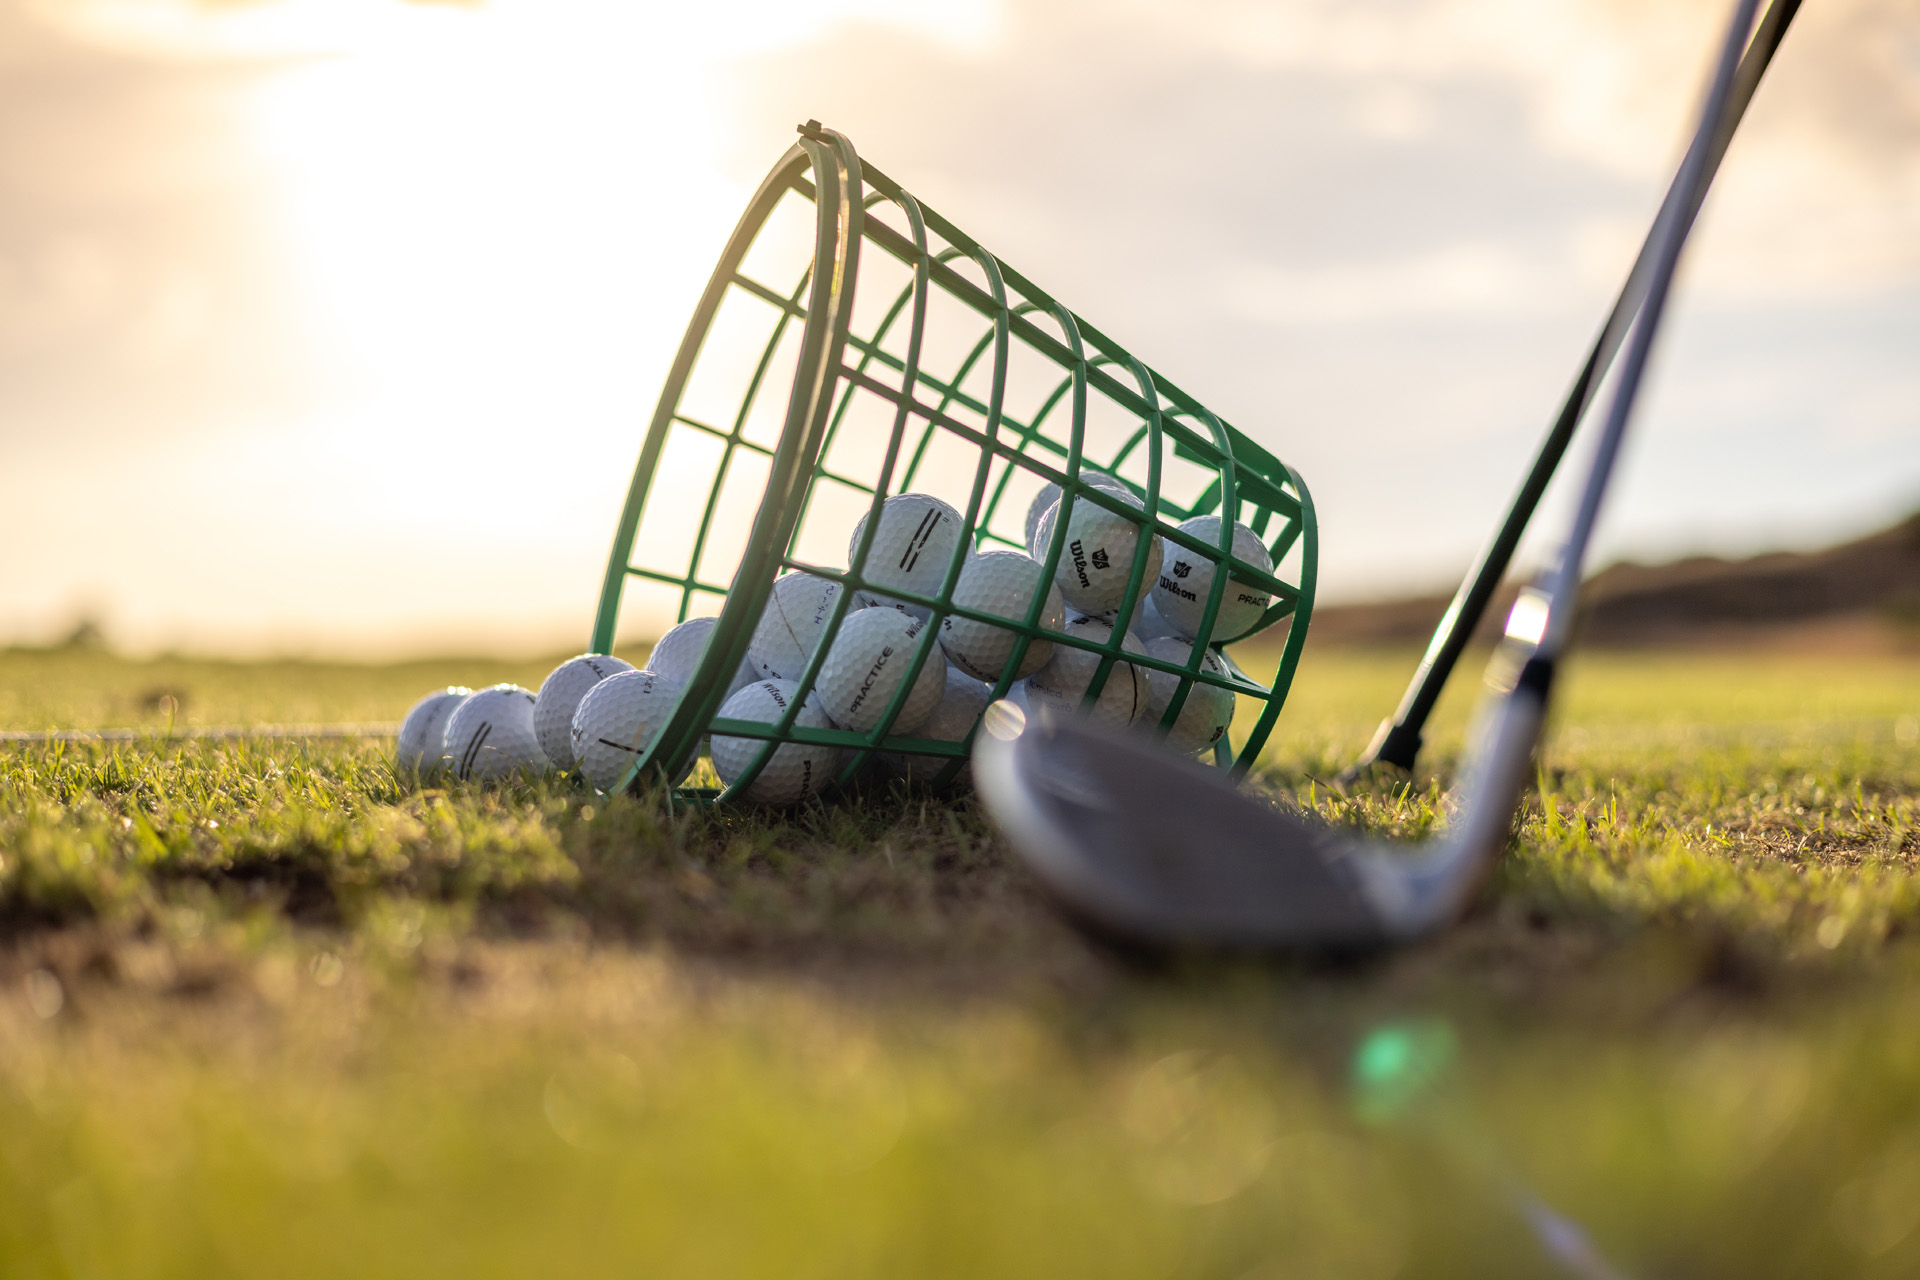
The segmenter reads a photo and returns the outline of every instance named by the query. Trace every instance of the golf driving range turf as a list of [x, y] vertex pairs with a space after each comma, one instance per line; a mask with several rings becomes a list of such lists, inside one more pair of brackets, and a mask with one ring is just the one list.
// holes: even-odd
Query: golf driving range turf
[[[384, 761], [390, 740], [0, 745], [0, 1274], [34, 1276], [363, 1275], [1349, 1277], [1559, 1274], [1542, 1238], [1588, 1243], [1627, 1276], [1900, 1275], [1920, 1269], [1920, 835], [1920, 660], [1820, 656], [1598, 653], [1574, 658], [1516, 845], [1466, 922], [1433, 944], [1373, 961], [1141, 965], [1094, 950], [1050, 913], [975, 805], [889, 794], [788, 815], [670, 810], [662, 799], [597, 799], [557, 780], [492, 789], [402, 784]], [[418, 695], [445, 683], [538, 682], [551, 663], [239, 664], [17, 651], [0, 655], [0, 728], [396, 720]], [[1416, 838], [1435, 824], [1475, 689], [1464, 674], [1443, 704], [1420, 778], [1328, 788], [1405, 683], [1413, 655], [1309, 651], [1258, 785], [1379, 833]]]

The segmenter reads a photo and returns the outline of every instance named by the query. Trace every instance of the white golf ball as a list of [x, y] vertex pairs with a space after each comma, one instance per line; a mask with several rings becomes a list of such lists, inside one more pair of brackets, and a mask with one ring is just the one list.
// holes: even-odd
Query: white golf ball
[[[776, 747], [759, 775], [741, 792], [747, 799], [770, 805], [786, 805], [805, 801], [832, 780], [841, 762], [841, 750], [832, 746], [789, 742]], [[792, 703], [798, 687], [790, 681], [768, 680], [746, 686], [727, 700], [719, 714], [730, 719], [776, 723]], [[723, 782], [730, 785], [744, 775], [748, 766], [766, 744], [764, 740], [715, 733], [711, 738], [713, 765]], [[802, 706], [793, 723], [796, 727], [824, 729], [833, 727], [825, 714], [810, 702]]]
[[[1150, 539], [1141, 587], [1143, 596], [1159, 574], [1162, 557], [1161, 538], [1084, 496], [1074, 502], [1055, 578], [1069, 607], [1091, 616], [1117, 609], [1124, 597], [1138, 540], [1143, 534]], [[1041, 517], [1036, 533], [1043, 556], [1060, 509], [1057, 502]], [[1134, 510], [1143, 510], [1143, 505], [1130, 491], [1114, 495]]]
[[[1045, 555], [1045, 542], [1036, 538], [1038, 527], [1047, 510], [1057, 503], [1061, 491], [1060, 486], [1047, 481], [1032, 500], [1026, 514], [1024, 527], [1027, 549], [1037, 560]], [[1119, 494], [1131, 494], [1131, 490], [1120, 480], [1104, 472], [1083, 468], [1079, 475], [1084, 483]]]
[[[966, 674], [956, 667], [948, 667], [943, 696], [930, 717], [910, 736], [948, 742], [960, 742], [965, 740], [989, 702], [990, 686]], [[885, 772], [917, 784], [930, 784], [951, 761], [949, 756], [880, 752], [874, 758]], [[970, 790], [972, 785], [970, 762], [964, 762], [949, 785], [956, 790]]]
[[797, 681], [825, 634], [827, 623], [842, 590], [840, 583], [811, 574], [793, 573], [776, 579], [749, 645], [749, 656], [757, 671], [766, 679]]
[[[1230, 728], [1235, 708], [1235, 696], [1232, 691], [1195, 681], [1165, 741], [1169, 747], [1192, 756], [1213, 747]], [[1155, 732], [1179, 686], [1181, 677], [1151, 669], [1145, 671], [1149, 685], [1146, 711], [1139, 723], [1141, 728]], [[1193, 642], [1175, 637], [1165, 637], [1145, 642], [1147, 655], [1164, 661], [1186, 664], [1191, 657]], [[1230, 674], [1227, 665], [1215, 651], [1207, 649], [1202, 659], [1202, 671], [1223, 678]]]
[[[1036, 595], [1045, 587], [1046, 600], [1037, 620], [1039, 627], [1058, 631], [1065, 623], [1065, 605], [1057, 585], [1043, 582], [1042, 566], [1032, 558], [1015, 551], [991, 551], [972, 555], [964, 566], [953, 595], [954, 604], [1022, 622]], [[943, 617], [940, 642], [949, 660], [975, 679], [998, 682], [1020, 636], [1010, 629], [968, 618], [949, 615]], [[1051, 659], [1053, 642], [1037, 638], [1030, 643], [1013, 680], [1023, 679]]]
[[[1175, 544], [1168, 544], [1168, 552], [1153, 591], [1156, 610], [1182, 637], [1196, 638], [1215, 576], [1216, 562]], [[1230, 577], [1209, 639], [1223, 642], [1240, 639], [1254, 629], [1271, 602], [1271, 592]], [[1270, 574], [1273, 568], [1271, 559], [1255, 532], [1237, 520], [1233, 525], [1233, 556]], [[1182, 523], [1178, 528], [1215, 547], [1220, 540], [1222, 516], [1214, 514], [1199, 516]]]
[[[628, 669], [592, 686], [581, 700], [570, 728], [570, 749], [575, 754], [580, 771], [594, 787], [609, 792], [659, 734], [673, 714], [683, 687], [658, 671]], [[692, 769], [693, 759], [683, 761], [672, 782], [678, 786]]]
[[402, 773], [429, 773], [439, 768], [443, 759], [446, 724], [456, 708], [473, 690], [463, 687], [450, 687], [426, 696], [410, 708], [397, 734], [395, 766]]
[[[692, 686], [694, 674], [704, 654], [718, 619], [713, 617], [696, 617], [677, 624], [655, 643], [644, 669], [658, 672], [684, 688]], [[762, 678], [750, 657], [743, 657], [727, 690], [727, 696]]]
[[1145, 644], [1157, 639], [1177, 636], [1178, 632], [1160, 613], [1155, 602], [1156, 590], [1149, 590], [1143, 593], [1141, 604], [1136, 609], [1135, 620], [1130, 630], [1136, 638]]
[[[818, 676], [816, 691], [824, 710], [837, 726], [864, 733], [879, 725], [891, 701], [904, 682], [925, 623], [892, 609], [876, 608], [849, 614], [839, 627]], [[910, 689], [889, 732], [908, 735], [921, 726], [937, 706], [945, 688], [947, 662], [938, 644], [934, 644]]]
[[[1131, 621], [1126, 629], [1132, 638], [1143, 643], [1148, 639], [1175, 633], [1152, 612], [1151, 592], [1143, 589], [1135, 605]], [[1115, 623], [1119, 616], [1118, 608], [1091, 614], [1069, 608], [1066, 615], [1070, 618], [1088, 616], [1097, 618], [1111, 626]]]
[[577, 762], [571, 736], [574, 714], [586, 693], [605, 679], [617, 673], [633, 670], [631, 664], [610, 655], [585, 654], [572, 658], [557, 668], [545, 679], [536, 696], [534, 719], [536, 736], [545, 755], [558, 767], [564, 770], [573, 768]]
[[[1080, 714], [1083, 698], [1103, 658], [1100, 654], [1057, 643], [1051, 660], [1024, 681], [1026, 708], [1048, 714]], [[1146, 673], [1126, 662], [1116, 661], [1088, 715], [1097, 722], [1127, 727], [1144, 714], [1148, 696]], [[1063, 632], [1100, 644], [1111, 643], [1113, 625], [1097, 617], [1083, 616], [1069, 619]], [[1121, 641], [1124, 652], [1145, 653], [1143, 647], [1129, 635]]]
[[445, 749], [455, 776], [463, 781], [494, 781], [521, 772], [542, 772], [551, 766], [538, 742], [533, 723], [535, 694], [514, 684], [501, 684], [474, 693], [462, 700], [449, 719], [445, 730]]
[[[863, 566], [854, 564], [862, 579], [876, 587], [893, 587], [927, 596], [936, 595], [965, 532], [960, 513], [942, 500], [920, 492], [892, 496], [883, 502], [876, 531]], [[862, 590], [856, 603], [887, 606], [925, 621], [932, 613], [926, 606], [908, 603], [876, 591]], [[849, 563], [853, 563], [868, 518], [864, 514], [856, 525], [849, 544]]]

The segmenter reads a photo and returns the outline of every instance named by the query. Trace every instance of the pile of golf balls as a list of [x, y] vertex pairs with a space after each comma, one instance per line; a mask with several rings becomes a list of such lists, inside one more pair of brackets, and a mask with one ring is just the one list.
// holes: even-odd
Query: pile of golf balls
[[[1238, 675], [1215, 645], [1255, 631], [1271, 602], [1265, 589], [1230, 576], [1205, 638], [1200, 635], [1217, 569], [1216, 560], [1151, 532], [1137, 491], [1118, 478], [1082, 469], [1085, 491], [1072, 498], [1061, 530], [1061, 490], [1045, 485], [1026, 512], [1026, 550], [969, 550], [964, 518], [942, 499], [916, 492], [890, 497], [856, 524], [848, 545], [855, 571], [792, 572], [775, 579], [742, 657], [724, 676], [726, 689], [702, 703], [733, 731], [711, 730], [679, 760], [652, 759], [649, 766], [679, 786], [707, 753], [719, 781], [747, 800], [769, 805], [801, 804], [844, 776], [864, 749], [842, 741], [794, 740], [792, 732], [838, 731], [892, 738], [886, 750], [865, 750], [867, 767], [882, 776], [964, 789], [971, 777], [965, 754], [931, 749], [937, 744], [966, 744], [996, 689], [1034, 715], [1086, 715], [1103, 724], [1149, 732], [1170, 750], [1197, 755], [1221, 741], [1234, 715], [1235, 694], [1220, 683]], [[487, 783], [564, 771], [605, 792], [627, 785], [693, 689], [718, 619], [703, 616], [682, 622], [660, 637], [642, 670], [607, 654], [582, 654], [557, 666], [535, 693], [511, 684], [437, 690], [411, 708], [399, 732], [395, 766], [406, 775]], [[1235, 558], [1271, 573], [1267, 550], [1247, 526], [1207, 514], [1178, 526], [1191, 543], [1218, 548], [1225, 537]], [[1136, 566], [1141, 570], [1139, 597], [1124, 621], [1119, 613]], [[1133, 659], [1157, 662], [1204, 678], [1192, 679]], [[954, 611], [933, 615], [943, 595]], [[1186, 683], [1179, 712], [1168, 715]]]

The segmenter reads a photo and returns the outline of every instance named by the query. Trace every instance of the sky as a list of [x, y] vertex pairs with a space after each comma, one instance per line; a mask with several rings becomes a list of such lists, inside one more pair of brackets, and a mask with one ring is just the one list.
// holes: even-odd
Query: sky
[[[1615, 292], [1676, 162], [1727, 5], [1689, 0], [925, 0], [813, 0], [666, 7], [619, 0], [250, 0], [0, 0], [0, 644], [48, 642], [90, 616], [129, 651], [343, 655], [551, 651], [584, 645], [621, 497], [679, 333], [746, 198], [809, 116], [838, 128], [888, 174], [1302, 472], [1319, 507], [1323, 600], [1449, 589], [1494, 525]], [[1597, 549], [1599, 561], [1809, 547], [1876, 528], [1920, 506], [1920, 13], [1902, 0], [1813, 0], [1796, 19], [1696, 228]]]

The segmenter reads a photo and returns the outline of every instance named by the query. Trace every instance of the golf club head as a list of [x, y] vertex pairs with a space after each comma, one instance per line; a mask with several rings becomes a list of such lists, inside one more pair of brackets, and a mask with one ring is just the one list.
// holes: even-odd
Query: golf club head
[[1027, 865], [1072, 918], [1102, 935], [1154, 947], [1233, 950], [1357, 951], [1412, 942], [1457, 918], [1506, 844], [1543, 722], [1553, 663], [1514, 653], [1489, 672], [1497, 684], [1479, 719], [1447, 833], [1426, 845], [1403, 848], [1350, 836], [1234, 788], [1226, 774], [1075, 717], [1031, 716], [1011, 701], [990, 706], [974, 754], [976, 789]]
[[1011, 702], [994, 705], [974, 750], [976, 789], [1023, 859], [1070, 916], [1097, 932], [1137, 944], [1172, 948], [1348, 950], [1375, 947], [1393, 939], [1397, 926], [1371, 902], [1367, 872], [1356, 865], [1354, 843], [1327, 826], [1302, 820], [1232, 787], [1221, 772], [1075, 718], [1027, 715]]

